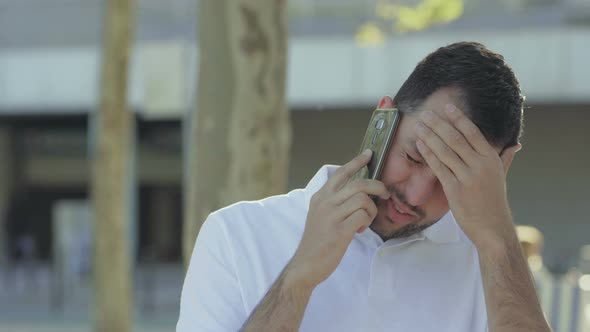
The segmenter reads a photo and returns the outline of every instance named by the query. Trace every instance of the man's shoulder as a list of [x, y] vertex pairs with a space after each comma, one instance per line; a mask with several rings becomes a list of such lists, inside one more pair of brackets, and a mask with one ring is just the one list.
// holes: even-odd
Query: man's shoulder
[[305, 191], [301, 189], [297, 189], [285, 194], [268, 197], [260, 200], [250, 201], [241, 201], [220, 209], [210, 214], [206, 222], [212, 222], [217, 223], [219, 227], [226, 229], [229, 236], [233, 236], [242, 237], [247, 235], [254, 236], [259, 234], [264, 235], [272, 235], [272, 233], [286, 229], [300, 228], [304, 226], [304, 221], [307, 213], [308, 205], [306, 200]]
[[300, 189], [296, 189], [288, 193], [279, 195], [271, 196], [259, 200], [243, 201], [237, 202], [220, 209], [211, 214], [222, 218], [231, 220], [237, 217], [249, 216], [254, 215], [258, 216], [260, 215], [265, 216], [277, 212], [287, 210], [299, 210], [305, 206], [305, 201], [304, 190]]
[[210, 214], [202, 228], [205, 229], [206, 237], [222, 238], [229, 242], [231, 246], [246, 246], [250, 247], [255, 243], [261, 247], [278, 244], [288, 246], [298, 242], [303, 232], [310, 201], [313, 194], [321, 188], [338, 166], [326, 165], [321, 167], [305, 188], [293, 190], [285, 194], [272, 196], [260, 200], [250, 201], [241, 201], [220, 209]]

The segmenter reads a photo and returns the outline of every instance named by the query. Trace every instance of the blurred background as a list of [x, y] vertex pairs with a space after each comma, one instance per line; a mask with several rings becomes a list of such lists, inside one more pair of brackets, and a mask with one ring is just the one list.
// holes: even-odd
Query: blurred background
[[[590, 243], [590, 217], [588, 211], [590, 192], [590, 64], [590, 2], [586, 0], [419, 1], [345, 0], [290, 0], [285, 2], [288, 27], [285, 101], [292, 133], [286, 175], [286, 190], [303, 187], [322, 164], [343, 164], [356, 154], [372, 110], [384, 94], [393, 96], [420, 59], [442, 45], [461, 40], [478, 41], [504, 56], [515, 71], [526, 97], [524, 147], [516, 158], [509, 176], [509, 195], [516, 223], [534, 226], [544, 235], [543, 264], [553, 281], [590, 272], [590, 250], [582, 247]], [[99, 107], [105, 0], [0, 0], [0, 331], [88, 331], [92, 329], [92, 271], [93, 223], [90, 191], [92, 151], [96, 138], [96, 115]], [[135, 33], [129, 60], [128, 102], [133, 124], [132, 165], [127, 186], [130, 199], [129, 236], [135, 329], [139, 331], [171, 331], [175, 327], [183, 278], [183, 189], [188, 177], [186, 152], [192, 148], [185, 121], [192, 121], [198, 100], [198, 64], [204, 50], [200, 48], [199, 0], [137, 0], [135, 6]], [[572, 286], [580, 289], [574, 321], [590, 315], [590, 305], [582, 306], [584, 292], [590, 292], [590, 278], [575, 277]], [[555, 302], [561, 292], [550, 287]]]

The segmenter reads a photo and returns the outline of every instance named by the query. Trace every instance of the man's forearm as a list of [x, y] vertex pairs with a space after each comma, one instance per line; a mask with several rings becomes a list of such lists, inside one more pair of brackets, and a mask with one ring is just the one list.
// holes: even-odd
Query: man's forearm
[[510, 229], [503, 238], [488, 241], [484, 244], [477, 245], [478, 249], [482, 279], [485, 293], [489, 330], [491, 332], [536, 331], [543, 332], [551, 330], [544, 317], [536, 292], [531, 274], [514, 231]]
[[294, 276], [288, 273], [288, 268], [286, 268], [277, 279], [265, 296], [252, 313], [242, 328], [241, 332], [257, 332], [276, 331], [283, 332], [298, 331], [313, 288], [302, 285]]

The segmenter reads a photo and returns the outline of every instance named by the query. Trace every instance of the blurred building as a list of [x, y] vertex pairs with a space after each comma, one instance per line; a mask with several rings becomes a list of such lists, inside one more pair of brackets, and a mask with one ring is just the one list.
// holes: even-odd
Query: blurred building
[[[543, 0], [465, 1], [464, 16], [449, 24], [432, 26], [425, 31], [388, 35], [384, 43], [371, 47], [359, 47], [353, 38], [359, 26], [373, 18], [376, 0], [292, 0], [290, 4], [290, 25], [288, 97], [294, 131], [289, 180], [289, 188], [302, 187], [321, 165], [344, 163], [356, 154], [371, 112], [382, 95], [395, 93], [420, 59], [438, 47], [460, 40], [478, 41], [504, 55], [519, 77], [527, 101], [524, 148], [518, 155], [510, 175], [509, 195], [517, 223], [535, 225], [545, 236], [545, 262], [552, 271], [565, 271], [575, 260], [580, 246], [589, 242], [590, 222], [586, 207], [590, 191], [590, 132], [586, 127], [590, 122], [590, 7], [585, 0]], [[32, 236], [37, 259], [51, 261], [53, 209], [58, 201], [88, 198], [89, 164], [88, 159], [92, 138], [92, 121], [98, 94], [102, 1], [38, 0], [0, 0], [0, 181], [0, 209], [5, 229], [5, 246], [26, 235]], [[137, 254], [138, 259], [180, 263], [182, 159], [181, 120], [186, 110], [192, 108], [198, 45], [194, 17], [196, 0], [140, 0], [130, 85], [130, 104], [136, 115]], [[22, 255], [12, 247], [11, 256]]]

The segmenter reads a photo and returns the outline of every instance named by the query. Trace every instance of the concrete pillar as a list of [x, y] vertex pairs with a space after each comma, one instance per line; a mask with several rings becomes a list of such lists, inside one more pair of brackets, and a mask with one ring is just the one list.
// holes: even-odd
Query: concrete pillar
[[14, 157], [13, 153], [11, 132], [9, 128], [4, 127], [0, 127], [0, 207], [0, 264], [2, 264], [8, 253], [6, 251], [7, 246], [6, 225], [5, 227], [7, 213], [11, 199], [12, 190], [14, 183], [13, 178], [14, 180]]

